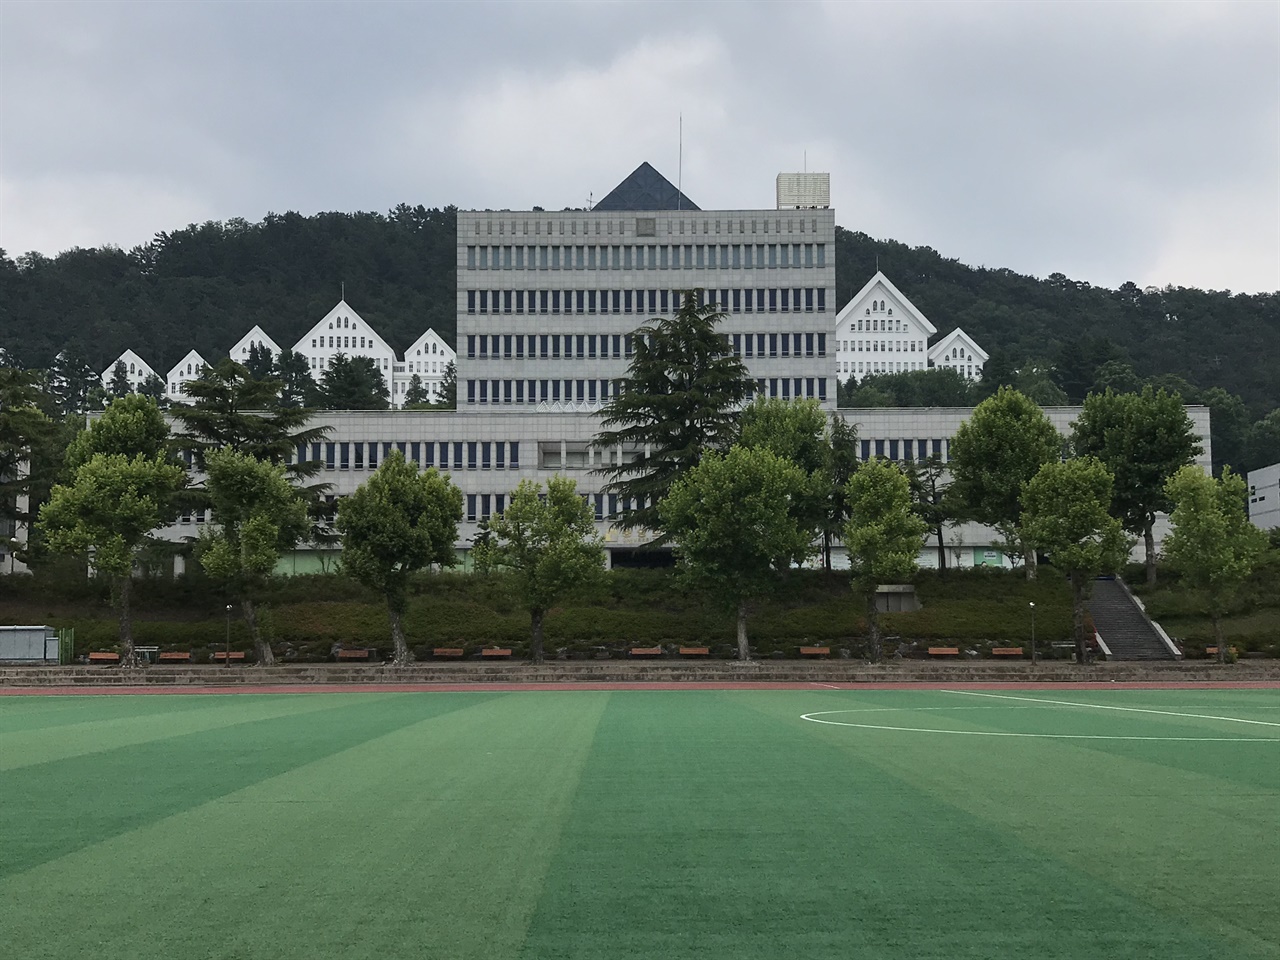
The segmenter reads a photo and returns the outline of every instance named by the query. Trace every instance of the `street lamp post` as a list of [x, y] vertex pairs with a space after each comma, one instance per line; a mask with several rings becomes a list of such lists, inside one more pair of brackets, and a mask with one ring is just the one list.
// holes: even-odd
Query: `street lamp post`
[[1033, 664], [1038, 661], [1037, 651], [1035, 637], [1035, 602], [1029, 602], [1031, 618], [1031, 651]]
[[226, 618], [225, 621], [226, 625], [225, 638], [225, 658], [224, 665], [229, 668], [231, 662], [230, 657], [230, 623], [231, 613], [233, 608], [231, 604], [226, 604], [225, 609]]

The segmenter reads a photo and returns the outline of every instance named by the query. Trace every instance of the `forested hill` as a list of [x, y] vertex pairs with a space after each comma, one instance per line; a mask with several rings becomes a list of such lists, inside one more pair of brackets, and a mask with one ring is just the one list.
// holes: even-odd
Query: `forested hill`
[[[63, 346], [77, 346], [101, 370], [127, 346], [136, 350], [162, 374], [193, 347], [213, 361], [257, 323], [283, 346], [291, 345], [336, 303], [343, 283], [349, 303], [400, 352], [428, 326], [454, 342], [455, 211], [401, 205], [386, 215], [372, 213], [270, 214], [261, 222], [208, 223], [157, 235], [153, 242], [128, 252], [116, 248], [76, 249], [51, 258], [34, 255], [0, 257], [0, 343], [22, 366], [46, 366]], [[1076, 400], [1094, 381], [1094, 370], [1108, 359], [1127, 359], [1139, 375], [1174, 374], [1201, 388], [1220, 386], [1242, 397], [1255, 418], [1280, 405], [1280, 294], [1240, 295], [1172, 287], [1148, 294], [1129, 283], [1114, 291], [1054, 275], [1043, 281], [1001, 269], [972, 268], [923, 246], [914, 248], [837, 228], [837, 301], [843, 305], [880, 267], [943, 333], [960, 324], [991, 352], [1003, 349], [1014, 363], [1053, 366], [1055, 380]]]

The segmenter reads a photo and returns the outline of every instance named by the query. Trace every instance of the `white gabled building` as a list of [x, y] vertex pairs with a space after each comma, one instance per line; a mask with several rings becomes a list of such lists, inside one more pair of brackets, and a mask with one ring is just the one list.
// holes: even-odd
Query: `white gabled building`
[[281, 352], [280, 347], [257, 324], [241, 338], [229, 351], [229, 357], [240, 364], [247, 364], [252, 347], [257, 346], [260, 350], [264, 348], [268, 350], [274, 360]]
[[125, 373], [132, 391], [137, 392], [141, 384], [151, 376], [155, 375], [155, 371], [132, 350], [125, 350], [119, 357], [108, 366], [101, 376], [101, 381], [104, 389], [110, 391], [112, 380], [117, 366], [124, 363]]
[[878, 271], [836, 316], [836, 373], [841, 381], [852, 377], [859, 380], [870, 374], [893, 373], [928, 369], [927, 342], [938, 330], [882, 272]]
[[449, 364], [456, 361], [456, 354], [433, 329], [428, 329], [405, 350], [403, 363], [396, 363], [391, 400], [393, 407], [403, 406], [412, 378], [416, 375], [420, 377], [424, 388], [433, 402], [440, 399], [445, 371]]
[[928, 349], [928, 358], [931, 366], [939, 368], [951, 368], [970, 380], [976, 380], [981, 378], [984, 365], [989, 356], [962, 328], [957, 327]]
[[396, 361], [395, 351], [342, 299], [338, 304], [305, 334], [293, 347], [294, 352], [306, 357], [312, 377], [318, 382], [336, 355], [371, 358], [391, 389]]
[[195, 350], [190, 350], [182, 360], [169, 371], [166, 383], [166, 398], [171, 401], [183, 401], [188, 398], [183, 389], [185, 383], [198, 378], [208, 365], [202, 356]]

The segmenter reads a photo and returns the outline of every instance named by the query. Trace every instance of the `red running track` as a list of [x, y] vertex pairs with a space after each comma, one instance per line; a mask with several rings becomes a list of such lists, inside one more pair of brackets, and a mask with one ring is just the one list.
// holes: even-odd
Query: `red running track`
[[206, 686], [201, 685], [0, 687], [0, 696], [175, 695], [378, 693], [584, 691], [676, 691], [680, 690], [729, 691], [749, 690], [790, 691], [827, 689], [849, 691], [874, 690], [909, 690], [934, 691], [961, 688], [968, 690], [1176, 690], [1234, 690], [1247, 689], [1280, 690], [1280, 680], [1244, 681], [1016, 682], [959, 682], [947, 684], [916, 682], [862, 682], [832, 683], [809, 681], [779, 682], [678, 682], [564, 682], [530, 683], [498, 682], [402, 684], [389, 683], [367, 684], [250, 685]]

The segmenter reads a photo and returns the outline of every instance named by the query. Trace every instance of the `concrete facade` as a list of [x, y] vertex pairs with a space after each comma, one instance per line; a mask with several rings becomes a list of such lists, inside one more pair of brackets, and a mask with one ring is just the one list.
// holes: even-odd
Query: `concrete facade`
[[1280, 528], [1280, 462], [1248, 473], [1247, 480], [1249, 495], [1249, 515], [1252, 522], [1262, 530], [1270, 530]]

